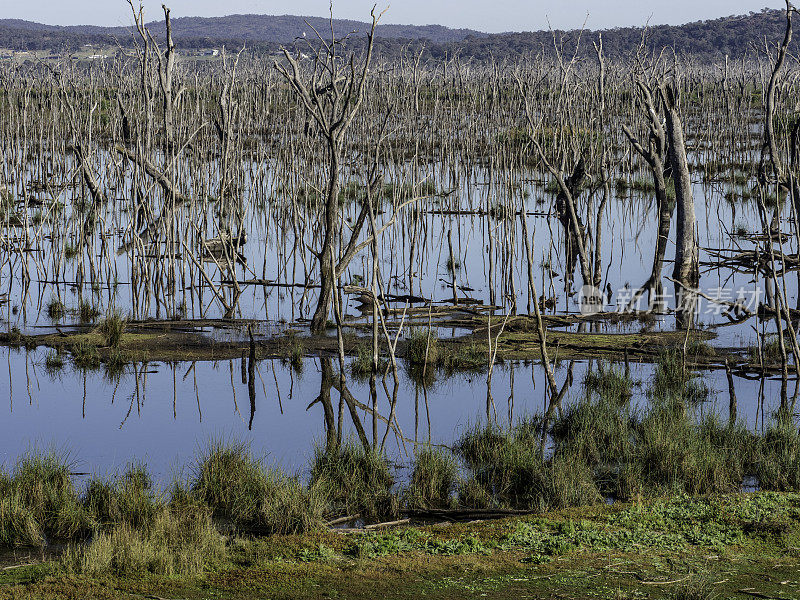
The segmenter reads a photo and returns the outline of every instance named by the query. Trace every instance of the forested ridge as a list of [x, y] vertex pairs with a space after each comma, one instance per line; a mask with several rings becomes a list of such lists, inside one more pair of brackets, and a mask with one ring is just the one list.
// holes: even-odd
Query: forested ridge
[[[610, 57], [627, 55], [637, 49], [645, 35], [650, 48], [674, 50], [678, 54], [694, 55], [701, 60], [715, 60], [727, 55], [735, 59], [764, 46], [764, 40], [780, 39], [784, 25], [783, 11], [765, 9], [760, 12], [695, 22], [677, 26], [664, 25], [616, 28], [602, 31], [605, 51]], [[513, 60], [530, 53], [552, 53], [557, 45], [572, 53], [581, 35], [585, 42], [579, 51], [594, 52], [588, 40], [596, 38], [599, 31], [545, 31], [493, 34], [487, 34], [465, 29], [450, 29], [443, 26], [381, 25], [376, 32], [376, 51], [386, 59], [395, 58], [410, 47], [428, 60], [457, 55], [465, 59], [488, 60]], [[245, 46], [257, 54], [275, 52], [283, 45], [297, 44], [300, 48], [315, 36], [312, 27], [325, 32], [330, 30], [328, 19], [291, 16], [234, 15], [216, 18], [185, 17], [173, 19], [174, 36], [177, 47], [187, 50], [225, 46], [232, 50]], [[124, 27], [70, 26], [64, 27], [8, 19], [0, 21], [0, 47], [15, 50], [50, 50], [54, 52], [72, 52], [87, 45], [131, 47], [135, 39], [131, 29]], [[337, 38], [352, 34], [349, 41], [353, 46], [362, 43], [368, 26], [357, 21], [333, 20]], [[150, 24], [151, 32], [163, 34], [164, 21]]]

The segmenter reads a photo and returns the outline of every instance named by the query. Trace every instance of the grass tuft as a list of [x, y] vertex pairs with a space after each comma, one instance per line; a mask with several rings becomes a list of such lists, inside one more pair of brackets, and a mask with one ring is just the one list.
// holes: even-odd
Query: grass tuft
[[452, 507], [455, 499], [454, 494], [458, 487], [459, 477], [458, 464], [450, 452], [446, 450], [425, 446], [416, 456], [411, 478], [405, 493], [406, 506], [413, 509], [439, 509]]
[[110, 526], [127, 525], [134, 528], [147, 528], [153, 523], [164, 506], [163, 499], [154, 493], [151, 479], [144, 465], [130, 464], [121, 478], [111, 479], [92, 479], [88, 485], [83, 500], [84, 508], [98, 526]]
[[105, 319], [99, 326], [100, 333], [103, 337], [106, 346], [114, 348], [118, 347], [126, 326], [127, 322], [118, 311], [113, 311], [108, 313]]
[[394, 481], [387, 458], [375, 450], [366, 448], [350, 440], [338, 448], [317, 448], [315, 454], [311, 472], [311, 488], [323, 496], [335, 515], [347, 515], [360, 514], [367, 519], [382, 519], [396, 516], [399, 508], [398, 498], [392, 491]]
[[98, 533], [87, 546], [74, 546], [67, 551], [62, 559], [62, 563], [68, 571], [94, 576], [111, 574], [119, 576], [139, 576], [149, 574], [164, 576], [197, 576], [222, 561], [226, 554], [225, 542], [212, 523], [210, 510], [196, 505], [184, 505], [162, 509], [149, 527], [137, 529], [125, 523], [114, 527], [110, 530]]
[[211, 443], [208, 449], [198, 462], [190, 486], [190, 493], [192, 497], [210, 507], [215, 517], [230, 521], [235, 527], [265, 534], [281, 534], [302, 533], [313, 530], [320, 525], [323, 509], [318, 496], [312, 491], [304, 490], [299, 482], [275, 469], [267, 469], [253, 457], [247, 445], [216, 440]]

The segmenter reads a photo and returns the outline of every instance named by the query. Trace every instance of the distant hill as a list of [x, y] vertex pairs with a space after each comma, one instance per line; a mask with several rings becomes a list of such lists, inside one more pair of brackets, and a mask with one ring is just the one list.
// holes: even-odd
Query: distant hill
[[[487, 60], [515, 59], [533, 52], [553, 52], [553, 34], [568, 48], [574, 48], [581, 31], [548, 31], [490, 34], [464, 29], [451, 29], [438, 25], [417, 26], [381, 24], [376, 32], [378, 52], [386, 59], [395, 58], [406, 46], [424, 47], [424, 58], [435, 59], [456, 54], [466, 59]], [[727, 55], [736, 58], [752, 50], [753, 46], [763, 47], [764, 38], [773, 41], [782, 39], [786, 19], [782, 11], [766, 9], [760, 12], [674, 26], [664, 25], [648, 27], [647, 34], [649, 46], [658, 50], [667, 48], [705, 60], [715, 60]], [[330, 23], [326, 18], [290, 16], [233, 15], [219, 18], [184, 17], [173, 19], [173, 35], [179, 48], [192, 49], [226, 46], [232, 50], [244, 44], [256, 52], [269, 52], [302, 38], [313, 39], [312, 25], [324, 36], [330, 33]], [[130, 46], [134, 34], [130, 27], [54, 26], [19, 20], [0, 20], [0, 46], [17, 50], [38, 50], [73, 51], [85, 44]], [[636, 50], [642, 37], [644, 28], [628, 27], [602, 31], [606, 54], [611, 57], [624, 55]], [[338, 38], [356, 32], [350, 40], [357, 48], [369, 27], [367, 23], [347, 20], [334, 20], [334, 32]], [[598, 31], [583, 31], [583, 52], [593, 52], [590, 41], [597, 38]], [[147, 25], [155, 35], [163, 35], [165, 25], [162, 20]]]
[[[786, 22], [785, 11], [765, 9], [760, 12], [746, 15], [725, 17], [712, 20], [694, 22], [678, 26], [662, 25], [648, 27], [646, 33], [648, 47], [659, 51], [665, 48], [675, 50], [678, 55], [690, 55], [703, 60], [721, 59], [726, 55], [736, 58], [752, 51], [754, 46], [763, 49], [765, 39], [771, 42], [783, 41]], [[462, 55], [478, 59], [495, 59], [512, 58], [532, 52], [552, 51], [554, 35], [569, 56], [578, 40], [582, 39], [582, 54], [594, 55], [593, 43], [602, 32], [605, 54], [611, 57], [628, 55], [637, 49], [646, 30], [642, 27], [627, 27], [598, 31], [547, 31], [498, 34], [478, 38], [469, 38], [458, 45]], [[796, 36], [791, 49], [798, 51], [798, 41]], [[448, 49], [451, 53], [456, 48], [451, 45]]]
[[[262, 43], [289, 44], [298, 38], [315, 36], [312, 26], [323, 35], [330, 34], [330, 22], [327, 18], [294, 16], [242, 15], [233, 15], [224, 17], [172, 17], [173, 36], [178, 44], [189, 41], [193, 47], [198, 39], [212, 43], [217, 40], [236, 40], [248, 43]], [[106, 43], [117, 40], [123, 43], [131, 37], [133, 30], [129, 27], [63, 26], [46, 25], [17, 19], [0, 19], [0, 46], [21, 50], [45, 49], [42, 43], [51, 44], [61, 40], [65, 46], [74, 46], [79, 39], [82, 43]], [[376, 37], [388, 39], [424, 40], [436, 44], [443, 44], [460, 41], [468, 37], [482, 37], [487, 34], [467, 29], [452, 29], [439, 25], [427, 25], [423, 26], [386, 24], [377, 26]], [[363, 35], [369, 30], [370, 25], [359, 21], [335, 19], [333, 23], [335, 35], [340, 38], [350, 34]], [[148, 27], [154, 34], [163, 35], [165, 31], [165, 21], [148, 22]]]

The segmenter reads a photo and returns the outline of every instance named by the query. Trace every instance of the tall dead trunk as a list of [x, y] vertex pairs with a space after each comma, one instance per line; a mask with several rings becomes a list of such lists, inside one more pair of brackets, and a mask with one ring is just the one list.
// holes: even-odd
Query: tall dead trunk
[[325, 328], [336, 280], [334, 256], [334, 246], [338, 231], [339, 221], [339, 164], [338, 151], [335, 147], [335, 141], [329, 141], [329, 177], [324, 214], [325, 231], [321, 252], [319, 256], [320, 272], [320, 290], [317, 307], [312, 318], [311, 330], [315, 332], [322, 332]]
[[[159, 78], [163, 99], [164, 127], [167, 148], [173, 148], [176, 142], [174, 110], [176, 95], [173, 82], [176, 53], [172, 35], [172, 30], [170, 16], [170, 9], [162, 5], [165, 16], [166, 30], [166, 48], [163, 54], [159, 50], [156, 55], [159, 63]], [[157, 44], [152, 44], [157, 48]]]
[[696, 219], [692, 185], [685, 145], [683, 126], [676, 103], [676, 92], [671, 86], [661, 85], [660, 90], [665, 109], [670, 162], [672, 167], [672, 177], [675, 189], [677, 214], [676, 223], [676, 249], [673, 276], [675, 282], [676, 314], [678, 327], [687, 328], [692, 324], [695, 310], [696, 296], [692, 291], [699, 283], [699, 251], [696, 230]]
[[[347, 260], [343, 259], [338, 267], [335, 261], [334, 252], [340, 227], [339, 190], [340, 165], [346, 133], [363, 103], [365, 86], [373, 53], [375, 30], [383, 13], [377, 15], [373, 7], [371, 28], [367, 35], [367, 46], [359, 71], [356, 70], [355, 54], [351, 54], [348, 62], [342, 63], [335, 53], [340, 42], [332, 38], [329, 42], [319, 37], [320, 46], [314, 53], [313, 67], [303, 68], [298, 62], [303, 57], [293, 58], [287, 50], [283, 48], [283, 55], [289, 68], [276, 61], [273, 65], [285, 79], [310, 120], [314, 121], [325, 143], [329, 166], [324, 211], [324, 227], [322, 247], [319, 252], [315, 252], [320, 266], [320, 292], [317, 306], [311, 321], [311, 332], [320, 333], [324, 330], [339, 274], [344, 270]], [[365, 220], [367, 211], [364, 205], [352, 233], [344, 258], [352, 257], [360, 230]]]
[[600, 285], [594, 281], [586, 252], [586, 231], [583, 223], [578, 215], [574, 205], [574, 198], [578, 197], [586, 179], [585, 158], [581, 156], [571, 176], [565, 180], [566, 189], [559, 192], [556, 199], [556, 211], [563, 228], [565, 238], [566, 256], [565, 284], [569, 290], [571, 286], [576, 265], [580, 259], [583, 284], [589, 286]]
[[661, 279], [674, 209], [674, 204], [669, 201], [666, 178], [668, 155], [666, 133], [651, 89], [638, 79], [637, 86], [640, 93], [642, 105], [648, 118], [650, 130], [646, 147], [638, 141], [628, 127], [623, 124], [623, 131], [636, 152], [645, 159], [653, 177], [658, 210], [657, 236], [651, 272], [647, 280], [631, 299], [630, 308], [634, 307], [643, 293], [648, 292], [650, 310], [661, 310], [663, 306], [663, 285]]

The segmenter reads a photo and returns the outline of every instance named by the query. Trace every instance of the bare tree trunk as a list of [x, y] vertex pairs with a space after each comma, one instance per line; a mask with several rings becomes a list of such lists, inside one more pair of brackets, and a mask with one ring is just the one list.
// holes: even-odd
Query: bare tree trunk
[[677, 213], [676, 226], [676, 250], [673, 277], [679, 283], [675, 285], [677, 326], [683, 328], [689, 328], [693, 321], [696, 297], [690, 290], [697, 287], [699, 283], [699, 251], [696, 230], [695, 208], [682, 122], [676, 104], [675, 91], [670, 87], [662, 85], [660, 90], [666, 113], [667, 134], [669, 143], [669, 156], [673, 171], [672, 175], [675, 188]]
[[337, 237], [339, 218], [339, 205], [338, 201], [339, 187], [339, 162], [338, 151], [335, 146], [335, 142], [331, 140], [329, 144], [329, 178], [324, 217], [325, 228], [323, 243], [319, 257], [320, 271], [320, 290], [318, 303], [311, 322], [311, 331], [322, 332], [325, 328], [336, 280], [334, 257], [334, 244]]
[[663, 285], [661, 280], [674, 206], [669, 201], [667, 190], [665, 161], [668, 157], [666, 135], [651, 89], [641, 81], [636, 81], [648, 119], [650, 132], [647, 147], [639, 142], [627, 126], [623, 125], [623, 131], [636, 152], [642, 156], [649, 165], [654, 182], [659, 214], [656, 245], [653, 260], [651, 273], [648, 279], [632, 297], [630, 307], [635, 307], [639, 298], [644, 292], [648, 293], [650, 310], [663, 310]]
[[[308, 117], [316, 123], [325, 142], [329, 163], [328, 178], [324, 211], [324, 230], [322, 247], [316, 255], [320, 266], [320, 295], [311, 323], [311, 332], [318, 333], [324, 331], [337, 279], [356, 247], [357, 238], [366, 216], [367, 208], [363, 207], [343, 258], [338, 269], [335, 261], [334, 250], [340, 227], [338, 195], [339, 191], [340, 160], [343, 149], [345, 133], [351, 125], [363, 102], [365, 86], [373, 51], [375, 30], [383, 13], [377, 15], [373, 7], [371, 28], [367, 36], [367, 48], [358, 73], [355, 64], [355, 56], [351, 54], [345, 71], [346, 75], [341, 74], [341, 63], [336, 54], [337, 42], [334, 38], [329, 43], [319, 37], [321, 46], [315, 53], [314, 65], [308, 74], [284, 48], [283, 55], [289, 65], [289, 69], [275, 61], [274, 66], [287, 81]], [[320, 85], [320, 76], [328, 83]]]

